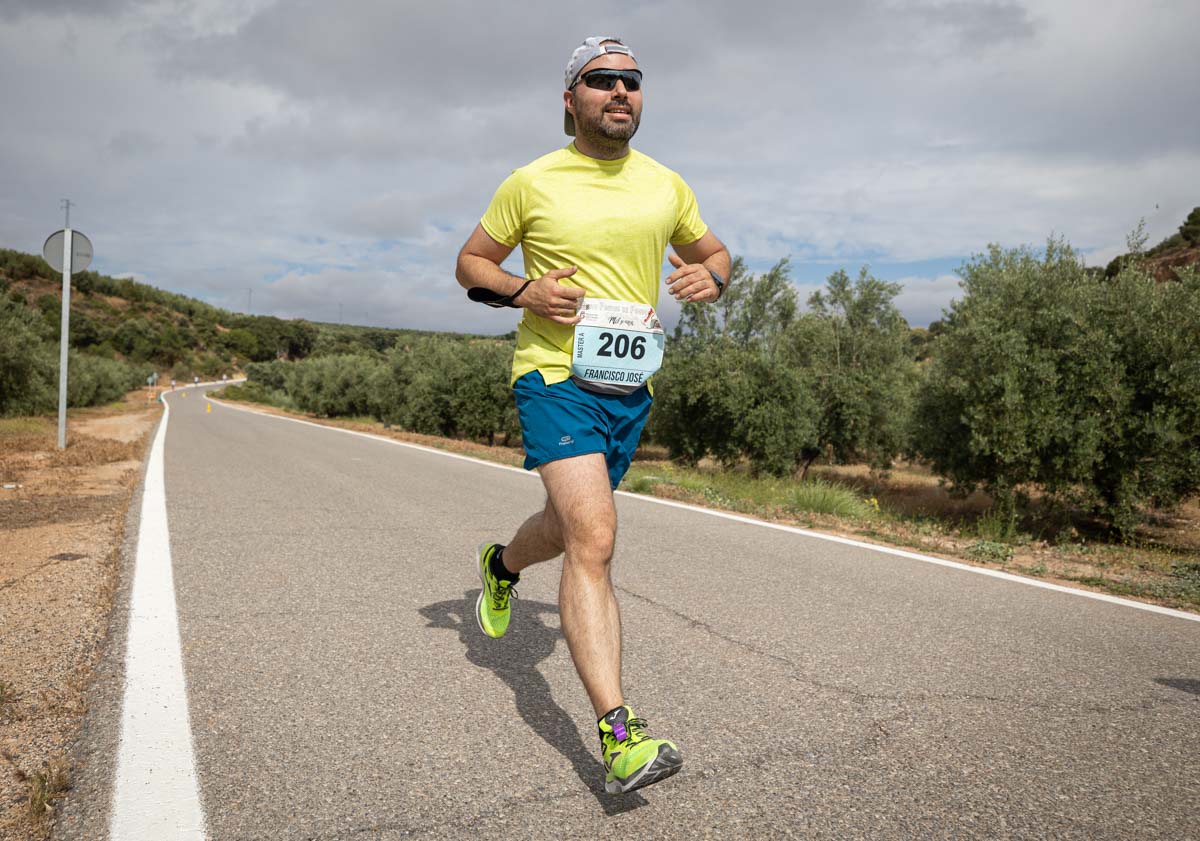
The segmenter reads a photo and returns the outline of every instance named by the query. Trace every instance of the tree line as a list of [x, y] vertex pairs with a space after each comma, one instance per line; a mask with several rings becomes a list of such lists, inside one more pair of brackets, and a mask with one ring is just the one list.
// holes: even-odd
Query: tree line
[[[854, 277], [835, 271], [822, 289], [801, 302], [786, 259], [757, 275], [736, 259], [728, 291], [716, 305], [685, 305], [662, 369], [654, 378], [655, 399], [644, 439], [665, 446], [672, 458], [692, 465], [705, 458], [758, 473], [802, 479], [815, 460], [866, 464], [881, 473], [902, 458], [924, 461], [957, 492], [985, 489], [1010, 525], [1034, 494], [1086, 509], [1127, 534], [1147, 507], [1168, 507], [1200, 491], [1200, 282], [1195, 266], [1176, 271], [1177, 280], [1157, 283], [1148, 268], [1141, 229], [1130, 238], [1130, 253], [1105, 269], [1090, 268], [1064, 241], [1051, 240], [1043, 250], [990, 248], [960, 267], [962, 294], [929, 330], [910, 329], [894, 304], [900, 288], [862, 270]], [[71, 404], [109, 401], [182, 353], [207, 354], [215, 375], [231, 370], [231, 359], [246, 360], [251, 396], [322, 416], [367, 416], [420, 433], [516, 444], [520, 435], [507, 378], [514, 340], [327, 325], [227, 313], [141, 284], [83, 273], [79, 299], [94, 308], [73, 314]], [[0, 415], [52, 411], [57, 389], [57, 298], [46, 294], [31, 302], [9, 286], [41, 258], [0, 251]], [[107, 319], [103, 295], [132, 288], [141, 299]], [[1177, 236], [1194, 244], [1199, 217], [1193, 212]], [[181, 318], [165, 318], [154, 307], [168, 307]]]
[[[899, 458], [923, 460], [959, 494], [985, 489], [1010, 527], [1033, 493], [1086, 509], [1127, 534], [1147, 506], [1170, 506], [1200, 490], [1200, 278], [1194, 268], [1183, 271], [1179, 282], [1157, 283], [1138, 258], [1140, 244], [1113, 276], [1089, 267], [1064, 241], [1051, 240], [1044, 250], [990, 248], [960, 268], [963, 294], [929, 331], [912, 331], [894, 304], [900, 286], [877, 279], [865, 268], [854, 278], [838, 270], [802, 306], [786, 259], [757, 276], [735, 259], [729, 289], [716, 305], [685, 305], [662, 368], [653, 380], [655, 398], [644, 439], [666, 446], [671, 458], [693, 465], [707, 456], [730, 468], [743, 463], [754, 473], [803, 478], [814, 459], [865, 464], [883, 473]], [[428, 337], [372, 354], [337, 355], [249, 366], [250, 387], [259, 397], [316, 414], [370, 416], [415, 432], [514, 442], [520, 434], [507, 381], [513, 342]]]
[[[378, 353], [421, 331], [329, 324], [234, 313], [132, 280], [86, 271], [72, 277], [69, 396], [72, 407], [108, 402], [157, 371], [166, 378], [189, 380], [196, 375], [209, 379], [239, 372], [247, 363], [351, 353]], [[9, 249], [0, 249], [0, 416], [41, 412], [56, 405], [58, 352], [61, 324], [61, 278], [40, 257]]]

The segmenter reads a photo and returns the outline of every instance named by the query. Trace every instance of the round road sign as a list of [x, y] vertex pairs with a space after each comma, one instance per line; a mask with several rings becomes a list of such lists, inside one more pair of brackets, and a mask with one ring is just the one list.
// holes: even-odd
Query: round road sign
[[[72, 230], [72, 244], [71, 273], [75, 274], [86, 270], [90, 264], [93, 256], [93, 248], [89, 239], [78, 230]], [[57, 271], [64, 271], [63, 258], [65, 230], [59, 230], [53, 234], [46, 240], [43, 250], [44, 259]]]

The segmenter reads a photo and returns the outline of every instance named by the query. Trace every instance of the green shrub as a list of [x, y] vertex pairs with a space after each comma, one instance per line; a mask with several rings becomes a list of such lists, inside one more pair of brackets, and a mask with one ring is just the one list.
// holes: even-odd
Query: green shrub
[[376, 415], [377, 403], [371, 388], [373, 372], [383, 364], [374, 358], [359, 356], [330, 356], [308, 359], [296, 363], [288, 378], [288, 392], [293, 401], [304, 411], [329, 417], [352, 415]]
[[728, 466], [746, 457], [755, 472], [783, 476], [804, 471], [824, 451], [841, 461], [866, 460], [875, 468], [886, 469], [906, 444], [909, 408], [917, 370], [913, 362], [910, 330], [892, 302], [900, 287], [876, 280], [864, 269], [853, 283], [843, 271], [829, 276], [827, 289], [810, 297], [811, 312], [798, 316], [795, 287], [791, 284], [786, 259], [761, 276], [750, 276], [737, 259], [729, 288], [716, 307], [686, 305], [660, 372], [654, 377], [655, 401], [647, 427], [647, 438], [667, 446], [671, 457], [691, 466], [707, 455]]
[[1011, 546], [1005, 543], [988, 540], [978, 540], [968, 547], [965, 554], [968, 558], [981, 561], [1005, 564], [1010, 560], [1013, 554], [1013, 550]]
[[1136, 258], [1127, 262], [1114, 278], [1106, 280], [1087, 272], [1073, 251], [1062, 241], [1051, 241], [1040, 258], [1026, 249], [1006, 250], [995, 247], [962, 268], [964, 297], [954, 303], [918, 399], [913, 428], [915, 448], [961, 492], [985, 486], [1012, 531], [1023, 487], [1038, 487], [1052, 496], [1074, 499], [1106, 518], [1118, 531], [1128, 534], [1136, 524], [1140, 506], [1171, 505], [1200, 488], [1200, 282], [1193, 271], [1177, 283], [1156, 284]]
[[150, 370], [145, 366], [140, 367], [113, 359], [107, 359], [71, 351], [69, 355], [67, 385], [67, 400], [70, 407], [80, 407], [105, 404], [121, 398], [125, 393], [143, 385]]
[[820, 413], [818, 424], [819, 449], [842, 463], [866, 462], [874, 470], [889, 470], [894, 458], [906, 448], [910, 412], [917, 371], [913, 361], [910, 329], [893, 302], [901, 287], [872, 277], [865, 266], [853, 282], [843, 270], [829, 276], [825, 290], [814, 293], [809, 300], [811, 311], [790, 330], [791, 364], [810, 372]]
[[52, 347], [43, 340], [44, 326], [36, 315], [20, 306], [0, 302], [0, 416], [35, 414], [51, 410], [55, 404], [57, 383], [57, 361]]
[[281, 360], [273, 360], [269, 362], [252, 363], [246, 366], [245, 370], [248, 382], [262, 385], [266, 389], [278, 391], [287, 391], [287, 377], [292, 368], [290, 364]]
[[1200, 207], [1197, 207], [1192, 210], [1179, 229], [1180, 236], [1190, 244], [1195, 244], [1200, 243]]
[[809, 479], [797, 484], [788, 496], [787, 508], [796, 513], [821, 513], [850, 519], [863, 520], [873, 518], [875, 509], [867, 503], [851, 490], [840, 485], [820, 480]]
[[738, 430], [745, 409], [752, 397], [750, 380], [743, 368], [743, 359], [750, 359], [755, 351], [740, 348], [727, 340], [682, 339], [676, 338], [674, 349], [668, 348], [663, 367], [653, 378], [654, 399], [646, 428], [647, 438], [667, 446], [671, 458], [693, 467], [708, 454], [728, 465], [736, 463], [743, 453]]

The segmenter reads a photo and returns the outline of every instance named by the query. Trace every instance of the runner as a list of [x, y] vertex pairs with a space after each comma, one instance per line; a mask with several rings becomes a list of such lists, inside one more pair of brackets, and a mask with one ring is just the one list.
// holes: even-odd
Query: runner
[[[672, 741], [653, 738], [625, 701], [621, 681], [621, 626], [610, 574], [617, 524], [613, 492], [628, 468], [650, 408], [651, 394], [646, 382], [661, 362], [665, 338], [654, 308], [658, 302], [660, 269], [667, 244], [674, 247], [666, 287], [679, 301], [712, 302], [719, 298], [730, 270], [730, 254], [700, 218], [694, 193], [677, 174], [629, 147], [643, 111], [642, 74], [631, 50], [615, 37], [589, 37], [574, 51], [565, 71], [564, 128], [575, 141], [514, 171], [501, 185], [458, 257], [456, 277], [475, 300], [525, 309], [519, 328], [512, 378], [526, 454], [525, 468], [538, 470], [548, 495], [543, 509], [526, 520], [508, 544], [484, 543], [474, 557], [483, 585], [475, 613], [482, 632], [499, 639], [508, 627], [514, 587], [525, 568], [563, 555], [559, 597], [560, 621], [574, 664], [596, 713], [608, 793], [621, 793], [665, 779], [682, 768], [682, 756]], [[512, 276], [499, 267], [519, 243], [522, 247], [525, 277]]]

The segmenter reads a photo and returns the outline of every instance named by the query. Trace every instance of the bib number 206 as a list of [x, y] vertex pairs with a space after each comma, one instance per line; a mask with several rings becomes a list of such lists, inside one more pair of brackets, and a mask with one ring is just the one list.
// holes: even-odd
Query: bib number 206
[[599, 356], [621, 358], [631, 358], [638, 361], [644, 357], [646, 350], [646, 337], [638, 335], [632, 338], [626, 333], [615, 334], [608, 332], [599, 333], [600, 347], [595, 354]]

